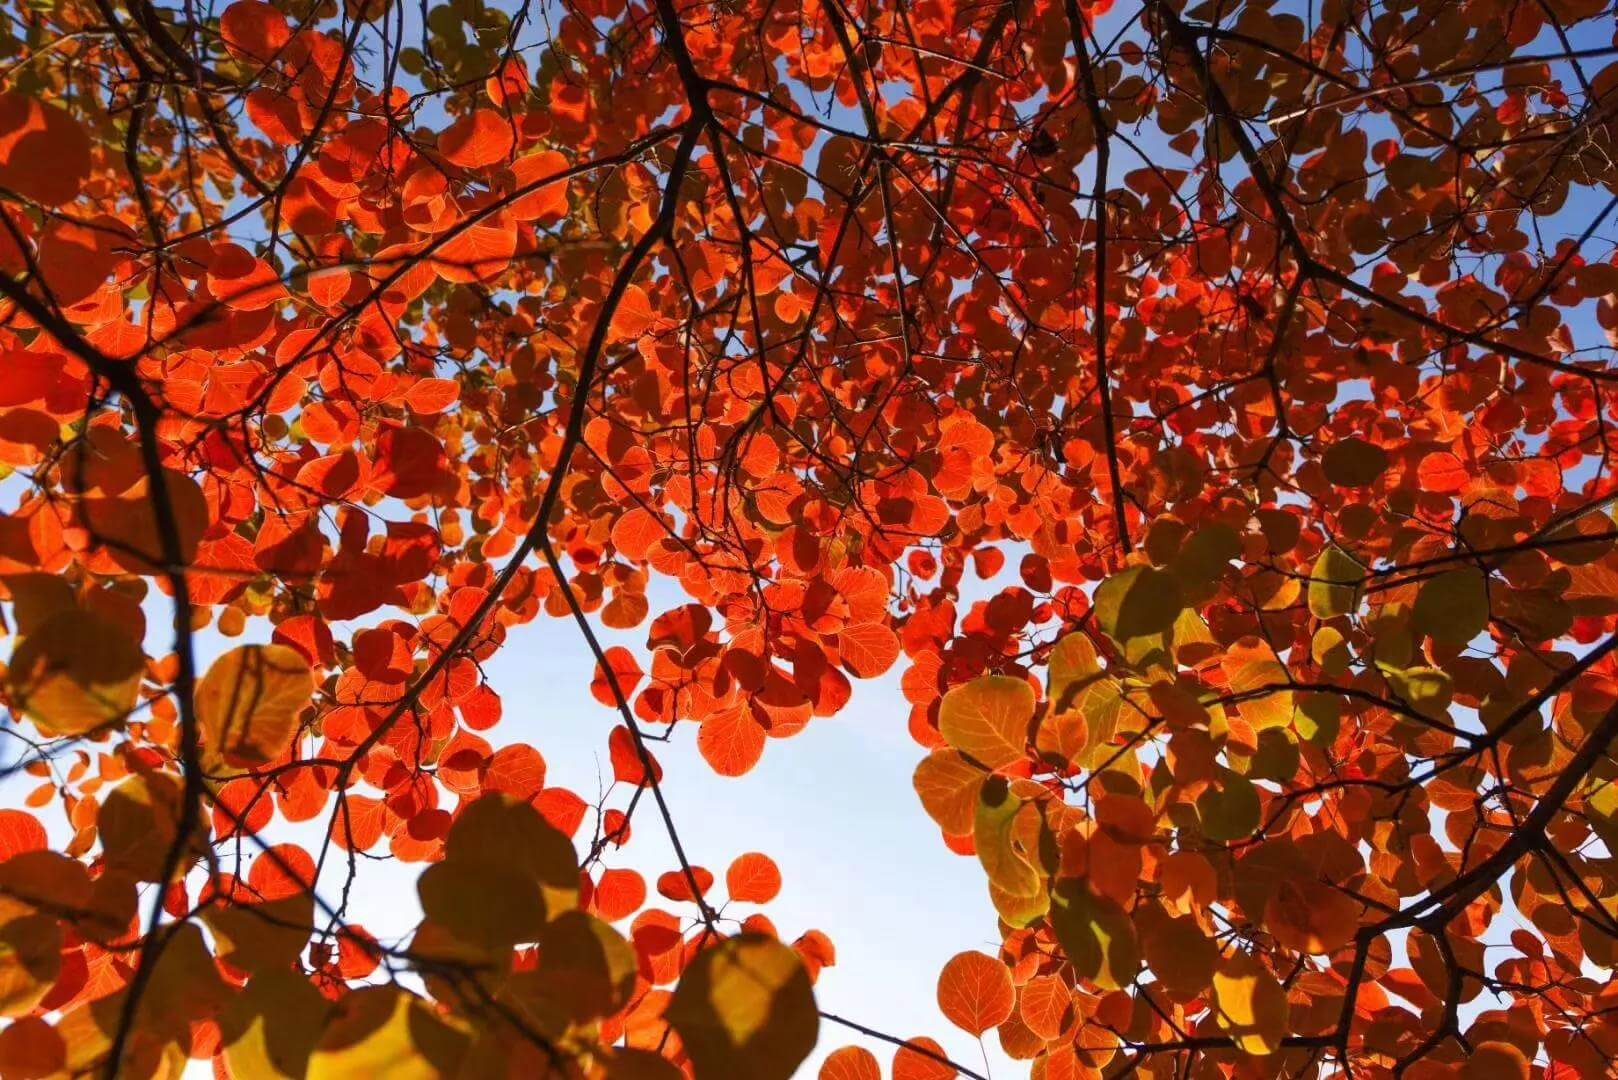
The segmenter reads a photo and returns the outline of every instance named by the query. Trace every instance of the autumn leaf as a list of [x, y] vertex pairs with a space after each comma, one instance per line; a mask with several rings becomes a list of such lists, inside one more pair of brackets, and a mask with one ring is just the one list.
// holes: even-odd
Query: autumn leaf
[[997, 1026], [1011, 1015], [1015, 1004], [1015, 995], [1010, 971], [1000, 960], [978, 952], [962, 952], [947, 962], [940, 974], [937, 993], [940, 1010], [950, 1022], [975, 1036], [980, 1036], [991, 1027]]
[[939, 711], [939, 732], [952, 747], [991, 770], [1002, 768], [1026, 755], [1027, 730], [1035, 705], [1033, 690], [1024, 681], [1001, 676], [986, 676], [946, 693]]
[[668, 1006], [667, 1017], [699, 1072], [706, 1074], [755, 1076], [764, 1080], [789, 1077], [816, 1042], [819, 1020], [808, 976], [796, 954], [784, 945], [761, 935], [745, 934], [726, 940], [699, 953], [685, 973]]
[[13, 702], [47, 735], [79, 735], [121, 724], [135, 705], [144, 667], [141, 650], [124, 629], [91, 612], [69, 608], [48, 618], [23, 640], [12, 655], [7, 675]]
[[1224, 960], [1213, 974], [1213, 993], [1221, 1025], [1229, 1032], [1239, 1048], [1250, 1054], [1270, 1054], [1278, 1049], [1287, 1024], [1289, 1008], [1286, 992], [1275, 978], [1254, 958], [1244, 953], [1236, 953]]
[[297, 730], [300, 713], [310, 700], [313, 689], [309, 665], [299, 653], [283, 645], [240, 646], [216, 660], [198, 684], [196, 694], [198, 722], [209, 750], [229, 766], [250, 768], [269, 762], [284, 753]]

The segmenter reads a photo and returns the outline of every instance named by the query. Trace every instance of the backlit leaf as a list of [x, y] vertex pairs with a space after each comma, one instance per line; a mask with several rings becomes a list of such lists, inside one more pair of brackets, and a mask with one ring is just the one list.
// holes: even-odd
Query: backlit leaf
[[1310, 612], [1322, 619], [1353, 613], [1358, 606], [1360, 586], [1365, 577], [1365, 570], [1354, 558], [1334, 545], [1325, 548], [1317, 559], [1311, 571], [1308, 592]]
[[939, 977], [937, 994], [940, 1010], [951, 1023], [976, 1036], [1001, 1023], [1013, 1013], [1015, 995], [1010, 971], [1003, 962], [980, 952], [962, 952], [946, 963]]
[[311, 1080], [342, 1080], [363, 1075], [428, 1080], [454, 1072], [468, 1046], [467, 1035], [435, 1014], [429, 1005], [411, 992], [388, 985], [357, 989], [336, 1002], [329, 1021], [322, 1030], [309, 1059], [307, 1075]]
[[952, 747], [990, 769], [999, 769], [1025, 757], [1029, 723], [1033, 715], [1035, 701], [1033, 690], [1025, 681], [1002, 676], [985, 676], [952, 690], [944, 696], [939, 715], [939, 731]]
[[1253, 956], [1238, 952], [1223, 960], [1213, 975], [1214, 1002], [1220, 1024], [1246, 1053], [1260, 1055], [1273, 1053], [1278, 1049], [1286, 1028], [1290, 1009], [1286, 993], [1277, 980]]
[[667, 1016], [700, 1075], [757, 1077], [761, 1080], [788, 1079], [815, 1044], [820, 1022], [807, 972], [795, 951], [764, 935], [742, 934], [702, 951], [687, 969], [668, 1006]]
[[1058, 941], [1077, 975], [1103, 990], [1116, 990], [1129, 985], [1141, 967], [1134, 928], [1127, 913], [1113, 900], [1095, 893], [1081, 879], [1063, 878], [1051, 892], [1050, 922]]
[[123, 629], [100, 616], [72, 608], [51, 616], [15, 648], [8, 670], [8, 686], [18, 707], [47, 735], [80, 735], [120, 724], [134, 706], [144, 667], [142, 649]]
[[205, 743], [226, 765], [240, 768], [261, 765], [284, 753], [297, 729], [300, 714], [310, 700], [313, 688], [309, 664], [297, 651], [281, 645], [248, 645], [233, 649], [216, 660], [196, 686], [196, 710]]

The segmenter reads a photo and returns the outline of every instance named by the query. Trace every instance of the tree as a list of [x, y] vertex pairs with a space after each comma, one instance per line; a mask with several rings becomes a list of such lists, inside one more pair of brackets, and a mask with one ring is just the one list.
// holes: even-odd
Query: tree
[[[35, 779], [0, 815], [0, 1076], [155, 1075], [209, 1057], [221, 1076], [785, 1077], [840, 1026], [894, 1045], [894, 1078], [977, 1075], [931, 1040], [818, 1010], [812, 985], [833, 944], [731, 906], [768, 903], [783, 885], [767, 852], [728, 866], [723, 903], [662, 797], [656, 740], [692, 738], [715, 772], [736, 776], [879, 676], [901, 678], [920, 755], [914, 788], [950, 851], [981, 861], [1002, 945], [957, 956], [938, 977], [944, 1015], [1049, 1079], [1084, 1076], [1605, 1076], [1618, 1055], [1618, 557], [1611, 464], [1618, 410], [1618, 54], [1611, 6], [1579, 0], [1407, 0], [1401, 3], [749, 2], [450, 3], [71, 0], [6, 6], [0, 33], [0, 571], [12, 644], [4, 682], [8, 776]], [[589, 644], [614, 785], [594, 803], [546, 781], [543, 750], [501, 737], [501, 699], [479, 664], [542, 615]], [[408, 940], [379, 940], [352, 919], [349, 897], [377, 858], [418, 864], [423, 923]], [[680, 863], [654, 884], [603, 863], [639, 826], [667, 832]], [[880, 1077], [871, 1052], [850, 1046], [826, 1060], [825, 1078]], [[603, 648], [596, 629], [645, 627], [646, 649]], [[686, 602], [652, 612], [650, 576], [677, 584]], [[195, 636], [207, 628], [244, 644], [204, 657]]]

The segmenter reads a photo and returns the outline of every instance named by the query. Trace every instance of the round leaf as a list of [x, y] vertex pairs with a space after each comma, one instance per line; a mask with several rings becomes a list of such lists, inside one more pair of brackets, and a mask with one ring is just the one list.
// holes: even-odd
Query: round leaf
[[795, 951], [766, 935], [744, 932], [698, 954], [685, 971], [664, 1014], [679, 1036], [699, 1076], [744, 1076], [754, 1080], [788, 1080], [816, 1043], [819, 1019], [807, 970]]
[[284, 753], [297, 731], [300, 714], [311, 699], [313, 689], [310, 665], [299, 652], [283, 645], [246, 645], [230, 650], [213, 663], [196, 688], [196, 709], [204, 740], [211, 753], [233, 767], [249, 768], [272, 761]]
[[62, 611], [48, 618], [16, 648], [10, 663], [8, 682], [15, 703], [47, 736], [80, 735], [121, 723], [136, 703], [144, 665], [142, 649], [121, 626], [99, 616], [76, 608]]
[[975, 951], [958, 953], [944, 967], [939, 977], [937, 989], [938, 1004], [946, 1019], [975, 1037], [1003, 1022], [1011, 1015], [1015, 1002], [1015, 993], [1010, 971], [1000, 959]]
[[939, 730], [945, 741], [951, 746], [990, 769], [1002, 768], [1027, 756], [1028, 725], [1034, 713], [1035, 699], [1033, 690], [1025, 680], [1001, 676], [984, 676], [949, 691], [940, 705]]

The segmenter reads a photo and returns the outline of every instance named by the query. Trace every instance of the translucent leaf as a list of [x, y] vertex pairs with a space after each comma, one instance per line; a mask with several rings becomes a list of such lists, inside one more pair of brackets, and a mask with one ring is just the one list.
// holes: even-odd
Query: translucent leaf
[[1345, 892], [1318, 881], [1303, 879], [1280, 881], [1264, 910], [1264, 926], [1284, 945], [1300, 952], [1322, 955], [1331, 953], [1351, 941], [1359, 926], [1362, 905]]
[[744, 854], [733, 861], [726, 873], [726, 889], [731, 900], [758, 903], [768, 903], [779, 894], [781, 887], [781, 875], [778, 866], [768, 855], [754, 852]]
[[990, 769], [1001, 768], [1026, 757], [1028, 727], [1034, 712], [1035, 699], [1033, 689], [1024, 680], [1001, 676], [984, 676], [949, 691], [941, 701], [938, 730], [948, 744]]
[[340, 999], [309, 1060], [308, 1080], [352, 1080], [359, 1077], [386, 1077], [390, 1080], [434, 1080], [455, 1073], [468, 1045], [467, 1035], [441, 1018], [424, 1000], [407, 991], [391, 985], [359, 988]]
[[751, 1080], [788, 1080], [813, 1047], [818, 1033], [819, 1019], [808, 974], [796, 951], [765, 935], [745, 933], [700, 952], [684, 972], [665, 1013], [700, 1076], [747, 1077]]
[[1127, 913], [1115, 901], [1094, 892], [1079, 878], [1063, 878], [1051, 892], [1050, 921], [1058, 941], [1078, 975], [1104, 990], [1116, 990], [1128, 986], [1140, 969], [1139, 953], [1133, 925]]
[[1255, 1055], [1270, 1054], [1279, 1049], [1287, 1028], [1290, 1010], [1286, 992], [1272, 974], [1256, 959], [1246, 953], [1237, 953], [1225, 959], [1213, 976], [1214, 1002], [1220, 1024], [1242, 1050]]
[[53, 615], [21, 642], [12, 655], [7, 676], [11, 694], [18, 707], [48, 736], [81, 735], [122, 723], [136, 702], [144, 666], [143, 651], [126, 630], [103, 617], [74, 608]]
[[933, 751], [917, 765], [912, 782], [926, 811], [945, 833], [958, 836], [969, 835], [973, 830], [979, 798], [979, 791], [987, 774], [978, 766], [966, 760], [959, 752], [952, 749], [938, 749]]
[[1003, 779], [993, 778], [982, 785], [973, 828], [974, 844], [980, 861], [992, 885], [1014, 896], [1033, 897], [1042, 891], [1041, 877], [1033, 864], [1038, 851], [1031, 851], [1019, 829], [1019, 819], [1025, 812], [1037, 819], [1038, 811], [1013, 793]]
[[834, 1051], [823, 1061], [819, 1070], [817, 1080], [881, 1080], [880, 1064], [873, 1053], [863, 1047], [855, 1046], [844, 1046]]
[[943, 968], [938, 979], [937, 996], [940, 1009], [949, 1021], [976, 1037], [1005, 1021], [1012, 1013], [1016, 1000], [1010, 971], [1000, 959], [975, 951], [958, 953]]
[[250, 768], [273, 760], [285, 753], [298, 728], [299, 715], [311, 699], [313, 688], [310, 665], [299, 652], [283, 645], [248, 645], [234, 648], [216, 660], [196, 686], [196, 711], [208, 752], [231, 767]]
[[1365, 568], [1351, 556], [1335, 545], [1330, 545], [1320, 553], [1311, 571], [1308, 593], [1309, 610], [1318, 618], [1325, 619], [1353, 613], [1359, 604], [1359, 589], [1365, 577]]
[[927, 1037], [917, 1037], [906, 1040], [906, 1044], [895, 1051], [892, 1069], [892, 1080], [952, 1080], [958, 1073], [944, 1062], [945, 1055], [942, 1047], [937, 1041]]

